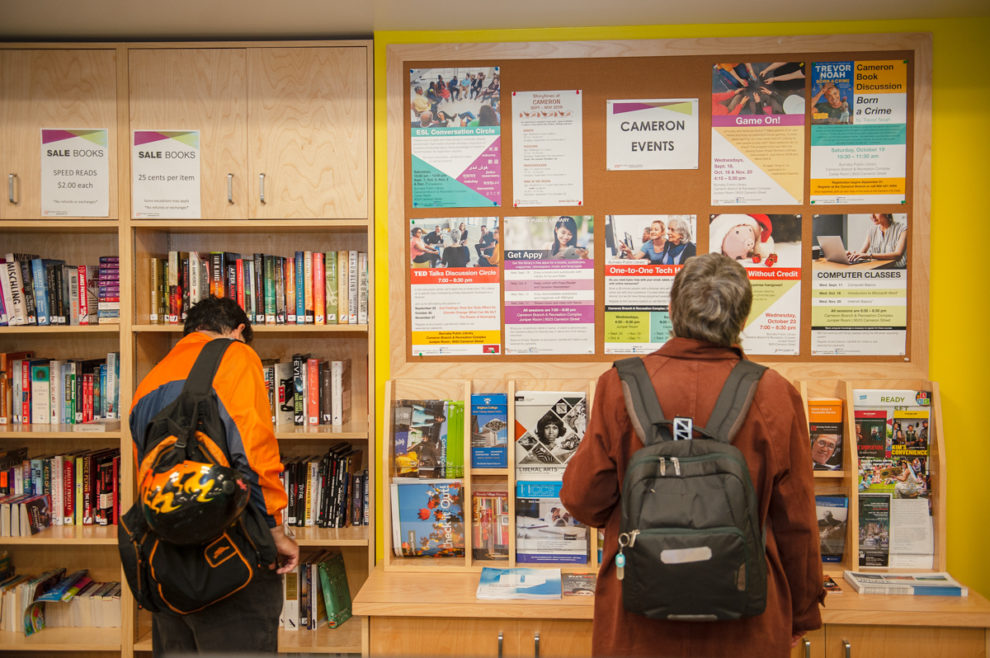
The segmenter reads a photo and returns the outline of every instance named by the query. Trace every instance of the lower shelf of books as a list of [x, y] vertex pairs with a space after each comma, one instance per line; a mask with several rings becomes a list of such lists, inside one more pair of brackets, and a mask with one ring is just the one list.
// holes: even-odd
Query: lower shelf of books
[[[351, 653], [360, 654], [362, 650], [362, 642], [367, 619], [362, 617], [353, 617], [336, 629], [330, 629], [325, 626], [314, 630], [289, 631], [279, 629], [278, 648], [280, 653]], [[152, 652], [152, 640], [150, 631], [138, 640], [134, 646], [135, 652]]]
[[47, 628], [30, 636], [26, 636], [20, 632], [0, 632], [0, 646], [5, 651], [71, 652], [90, 651], [121, 651], [120, 628], [89, 628], [67, 627], [65, 628]]

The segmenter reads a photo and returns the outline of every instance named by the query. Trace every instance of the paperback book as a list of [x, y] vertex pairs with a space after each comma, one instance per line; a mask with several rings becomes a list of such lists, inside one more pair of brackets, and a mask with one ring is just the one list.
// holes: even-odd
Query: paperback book
[[562, 504], [559, 497], [562, 482], [540, 481], [518, 481], [516, 485], [516, 562], [521, 563], [552, 563], [585, 564], [589, 561], [589, 529], [572, 517]]
[[821, 556], [823, 562], [842, 562], [847, 531], [848, 507], [848, 496], [829, 496], [821, 495], [816, 497], [816, 508], [820, 541]]
[[463, 484], [461, 480], [438, 479], [393, 479], [391, 487], [392, 524], [394, 553], [398, 556], [403, 557], [433, 556], [438, 557], [454, 557], [463, 556], [465, 552], [465, 530], [463, 500]]
[[586, 395], [582, 392], [520, 391], [515, 394], [515, 443], [516, 477], [522, 480], [560, 480], [567, 463], [576, 450], [584, 435], [587, 419]]
[[495, 394], [476, 394], [471, 396], [471, 467], [476, 468], [507, 468], [508, 420], [506, 394], [497, 393]]
[[502, 600], [507, 599], [561, 599], [561, 573], [559, 568], [503, 568], [483, 567], [476, 594], [478, 599]]

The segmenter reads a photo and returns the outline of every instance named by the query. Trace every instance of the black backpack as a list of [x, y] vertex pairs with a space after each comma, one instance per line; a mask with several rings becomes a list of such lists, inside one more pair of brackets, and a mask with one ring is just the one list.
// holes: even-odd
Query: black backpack
[[[201, 610], [243, 589], [253, 580], [256, 574], [276, 561], [277, 553], [271, 533], [260, 511], [249, 501], [234, 519], [192, 509], [192, 525], [182, 530], [187, 537], [197, 537], [195, 541], [167, 539], [154, 530], [148, 520], [157, 513], [138, 492], [136, 503], [119, 519], [118, 546], [126, 579], [139, 605], [151, 611], [187, 614]], [[166, 478], [172, 473], [187, 477], [190, 465], [210, 464], [223, 466], [220, 470], [229, 471], [230, 458], [223, 424], [212, 388], [214, 375], [231, 339], [214, 339], [204, 346], [176, 399], [157, 414], [148, 424], [142, 475], [150, 473]], [[165, 498], [172, 497], [172, 491], [165, 491]], [[211, 478], [209, 486], [217, 486]]]
[[666, 419], [641, 358], [636, 357], [615, 361], [630, 418], [645, 447], [632, 454], [622, 486], [619, 551], [616, 557], [617, 576], [622, 582], [623, 607], [628, 611], [657, 619], [692, 621], [731, 620], [762, 614], [766, 605], [765, 537], [759, 523], [758, 502], [743, 455], [731, 442], [745, 417], [766, 367], [740, 359], [725, 382], [705, 428], [695, 426], [691, 418]]

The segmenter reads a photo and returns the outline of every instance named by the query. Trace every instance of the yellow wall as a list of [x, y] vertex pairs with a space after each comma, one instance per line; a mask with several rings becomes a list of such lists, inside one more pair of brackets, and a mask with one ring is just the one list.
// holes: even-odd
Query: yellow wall
[[[990, 596], [990, 569], [983, 554], [990, 545], [990, 492], [981, 477], [990, 471], [990, 437], [983, 433], [990, 417], [982, 414], [984, 377], [990, 376], [990, 351], [982, 343], [990, 332], [990, 296], [985, 285], [982, 246], [990, 243], [990, 217], [981, 193], [989, 189], [987, 160], [990, 150], [990, 74], [988, 69], [990, 18], [971, 19], [722, 25], [650, 26], [607, 28], [509, 30], [449, 32], [375, 32], [376, 245], [376, 322], [381, 329], [377, 332], [376, 371], [379, 392], [377, 409], [382, 409], [382, 389], [389, 372], [387, 240], [385, 70], [385, 47], [397, 43], [480, 42], [800, 35], [839, 33], [932, 32], [934, 44], [930, 321], [930, 377], [940, 383], [948, 466], [948, 566], [953, 575], [986, 596]], [[379, 556], [384, 529], [379, 525]]]

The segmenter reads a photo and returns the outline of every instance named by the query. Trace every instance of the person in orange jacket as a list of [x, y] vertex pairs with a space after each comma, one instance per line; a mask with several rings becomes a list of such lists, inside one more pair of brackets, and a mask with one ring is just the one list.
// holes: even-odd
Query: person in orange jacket
[[250, 320], [233, 299], [210, 297], [190, 308], [184, 327], [184, 336], [140, 383], [134, 395], [129, 420], [136, 464], [140, 464], [146, 452], [146, 433], [150, 420], [178, 396], [197, 357], [207, 343], [216, 338], [235, 339], [224, 355], [212, 383], [226, 433], [231, 466], [240, 472], [250, 484], [250, 502], [262, 512], [270, 529], [280, 562], [265, 573], [260, 573], [245, 589], [200, 611], [182, 616], [165, 613], [153, 613], [153, 650], [155, 655], [206, 651], [276, 653], [278, 622], [282, 604], [282, 586], [279, 574], [291, 571], [298, 565], [299, 547], [283, 528], [283, 511], [287, 504], [287, 496], [278, 476], [283, 471], [273, 427], [261, 360], [249, 345], [253, 336]]

